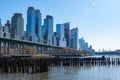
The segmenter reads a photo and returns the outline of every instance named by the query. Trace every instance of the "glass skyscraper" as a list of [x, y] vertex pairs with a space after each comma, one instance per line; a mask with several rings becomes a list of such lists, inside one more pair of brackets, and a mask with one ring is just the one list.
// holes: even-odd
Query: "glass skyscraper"
[[30, 41], [37, 42], [41, 42], [42, 41], [42, 37], [41, 32], [42, 34], [41, 29], [41, 23], [42, 19], [41, 21], [41, 15], [40, 10], [37, 9], [36, 11], [33, 7], [29, 7], [27, 11], [27, 23], [26, 32], [28, 36], [29, 34], [30, 40]]
[[22, 39], [24, 35], [24, 20], [21, 13], [15, 13], [12, 18], [11, 21], [11, 38], [20, 39]]
[[56, 27], [56, 36], [57, 42], [57, 46], [64, 47], [66, 47], [66, 40], [64, 36], [64, 24], [57, 24]]
[[0, 37], [3, 37], [3, 26], [1, 24], [1, 18], [0, 20]]
[[68, 22], [66, 23], [64, 23], [64, 35], [66, 39], [67, 47], [71, 46], [70, 45], [70, 23]]
[[83, 37], [80, 39], [79, 40], [80, 49], [78, 50], [83, 50], [81, 51], [85, 50], [85, 39], [84, 41]]
[[53, 35], [53, 17], [49, 15], [48, 16], [47, 14], [46, 19], [44, 19], [44, 24], [43, 28], [44, 26], [43, 31], [43, 40], [45, 41], [42, 41], [46, 44], [52, 45], [53, 41], [52, 43], [53, 39], [52, 41]]
[[39, 43], [40, 42], [42, 42], [42, 32], [41, 27], [42, 29], [41, 23], [42, 19], [41, 21], [41, 15], [40, 10], [35, 10], [35, 34], [37, 35]]
[[1, 25], [1, 17], [0, 19], [0, 27]]
[[27, 34], [31, 35], [32, 36], [36, 35], [35, 34], [35, 12], [33, 7], [29, 7], [27, 11], [27, 25], [26, 30]]
[[70, 33], [70, 47], [78, 50], [79, 49], [78, 36], [78, 28], [73, 28]]

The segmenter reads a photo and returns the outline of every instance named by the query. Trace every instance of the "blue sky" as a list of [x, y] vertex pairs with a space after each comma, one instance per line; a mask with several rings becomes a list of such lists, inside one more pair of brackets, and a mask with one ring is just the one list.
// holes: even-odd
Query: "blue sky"
[[[55, 24], [59, 23], [70, 22], [71, 26], [71, 28], [78, 27], [79, 29], [79, 38], [82, 37], [84, 37], [87, 42], [92, 45], [95, 50], [101, 49], [105, 48], [103, 49], [109, 50], [107, 49], [115, 50], [120, 48], [120, 36], [119, 38], [120, 32], [120, 0], [1, 0], [0, 3], [0, 17], [2, 20], [3, 25], [6, 21], [7, 20], [11, 19], [12, 15], [17, 12], [20, 13], [22, 13], [24, 18], [25, 23], [26, 25], [26, 20], [27, 8], [30, 6], [32, 6], [36, 8], [36, 9], [40, 9], [42, 14], [42, 18], [45, 18], [46, 15], [50, 15], [54, 16], [54, 31], [55, 29]], [[43, 21], [42, 22], [43, 24]]]

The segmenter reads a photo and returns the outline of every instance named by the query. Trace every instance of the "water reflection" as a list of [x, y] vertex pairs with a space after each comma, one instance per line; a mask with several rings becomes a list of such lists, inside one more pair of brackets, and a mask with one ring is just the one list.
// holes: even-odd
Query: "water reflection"
[[48, 80], [48, 72], [43, 72], [45, 73], [41, 73], [40, 76], [40, 80]]
[[120, 66], [118, 65], [93, 65], [95, 66], [91, 65], [85, 65], [83, 66], [70, 67], [66, 66], [67, 67], [63, 66], [65, 67], [60, 66], [52, 67], [49, 68], [49, 72], [41, 73], [34, 74], [20, 73], [14, 73], [10, 74], [12, 73], [4, 74], [6, 73], [0, 74], [0, 80], [119, 80], [120, 78]]

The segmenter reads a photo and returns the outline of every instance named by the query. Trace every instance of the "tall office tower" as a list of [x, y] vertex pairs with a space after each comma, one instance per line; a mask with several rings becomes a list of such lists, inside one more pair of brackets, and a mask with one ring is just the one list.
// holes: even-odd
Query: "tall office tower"
[[0, 27], [1, 25], [1, 17], [0, 19]]
[[71, 46], [70, 45], [69, 42], [70, 44], [70, 23], [68, 22], [66, 23], [64, 23], [64, 31], [65, 33], [64, 34], [66, 39], [67, 47]]
[[83, 50], [81, 51], [85, 50], [85, 39], [84, 41], [83, 37], [80, 39], [79, 40], [80, 49], [78, 50]]
[[40, 42], [42, 42], [42, 31], [41, 28], [42, 30], [41, 21], [42, 21], [41, 16], [40, 10], [35, 10], [35, 34], [37, 35], [39, 43]]
[[27, 11], [27, 24], [26, 31], [27, 35], [31, 38], [28, 40], [35, 42], [41, 42], [42, 40], [42, 35], [41, 32], [42, 34], [41, 30], [41, 26], [42, 28], [41, 23], [41, 15], [40, 10], [36, 9], [38, 10], [34, 10], [34, 8], [33, 7], [29, 7]]
[[3, 26], [0, 26], [0, 37], [3, 37], [3, 33], [4, 35], [3, 30]]
[[36, 35], [35, 34], [35, 12], [33, 7], [29, 7], [27, 11], [27, 25], [26, 30], [27, 34], [31, 35], [32, 36]]
[[88, 44], [89, 43], [85, 42], [85, 51], [88, 51]]
[[14, 14], [11, 20], [11, 38], [20, 39], [22, 39], [24, 34], [24, 20], [21, 13], [14, 13]]
[[56, 34], [57, 42], [57, 46], [64, 47], [66, 47], [66, 40], [64, 36], [64, 24], [57, 24], [56, 27]]
[[70, 47], [78, 50], [79, 49], [78, 36], [78, 28], [73, 28], [70, 32]]
[[52, 43], [53, 33], [53, 17], [49, 15], [48, 16], [47, 14], [46, 19], [44, 19], [44, 26], [43, 31], [44, 29], [43, 33], [43, 37], [44, 41], [42, 41], [46, 44], [52, 45], [53, 41]]
[[0, 21], [0, 37], [3, 37], [3, 33], [4, 35], [3, 31], [3, 27], [1, 23], [1, 18]]

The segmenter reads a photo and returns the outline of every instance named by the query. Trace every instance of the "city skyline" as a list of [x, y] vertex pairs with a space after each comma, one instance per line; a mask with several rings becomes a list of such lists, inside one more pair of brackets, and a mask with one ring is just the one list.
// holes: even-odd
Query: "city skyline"
[[[26, 11], [29, 6], [32, 6], [36, 8], [41, 10], [43, 16], [42, 17], [42, 25], [43, 23], [43, 18], [45, 18], [45, 15], [51, 14], [50, 15], [54, 16], [55, 20], [54, 21], [54, 32], [55, 30], [55, 24], [59, 23], [70, 22], [71, 26], [69, 27], [73, 28], [76, 26], [78, 26], [79, 30], [79, 38], [84, 37], [87, 42], [90, 43], [98, 52], [98, 49], [109, 49], [114, 50], [119, 48], [120, 46], [119, 40], [120, 40], [118, 36], [119, 36], [119, 29], [120, 23], [119, 25], [120, 18], [118, 14], [120, 13], [118, 10], [120, 6], [119, 5], [119, 1], [117, 0], [106, 1], [102, 0], [100, 1], [94, 0], [88, 1], [88, 0], [79, 2], [81, 1], [78, 0], [74, 1], [69, 0], [68, 4], [67, 2], [68, 0], [63, 2], [63, 5], [62, 2], [63, 1], [58, 1], [52, 0], [54, 1], [49, 1], [46, 3], [45, 3], [46, 1], [27, 1], [29, 0], [23, 1], [19, 1], [19, 5], [18, 5], [17, 1], [13, 0], [9, 1], [3, 0], [5, 1], [1, 1], [0, 5], [3, 7], [0, 7], [2, 14], [0, 14], [0, 18], [2, 19], [2, 24], [3, 24], [7, 21], [5, 20], [10, 20], [13, 13], [18, 12], [19, 14], [19, 12], [23, 14], [23, 17], [25, 21], [25, 26], [27, 21], [26, 16]], [[58, 3], [61, 2], [62, 6], [62, 9], [59, 4], [58, 7], [56, 4]], [[72, 5], [72, 1], [74, 6], [71, 7], [70, 5]], [[12, 6], [7, 6], [7, 4], [8, 3]], [[16, 3], [15, 5], [11, 5], [14, 3]], [[46, 4], [50, 4], [46, 6], [45, 6]], [[23, 4], [22, 7], [20, 4]], [[79, 5], [82, 4], [81, 6]], [[78, 9], [75, 9], [76, 8]], [[55, 13], [56, 12], [58, 13]]]

